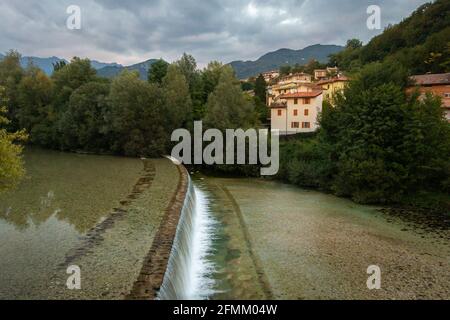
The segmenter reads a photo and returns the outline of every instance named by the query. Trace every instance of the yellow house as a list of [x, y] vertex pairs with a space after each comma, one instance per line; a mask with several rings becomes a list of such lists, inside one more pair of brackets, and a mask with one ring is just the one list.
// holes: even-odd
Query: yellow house
[[345, 89], [346, 84], [350, 81], [350, 79], [344, 76], [340, 76], [340, 77], [320, 81], [316, 83], [319, 86], [323, 89], [324, 99], [326, 101], [330, 101], [328, 102], [333, 103], [334, 97], [336, 93], [341, 92]]

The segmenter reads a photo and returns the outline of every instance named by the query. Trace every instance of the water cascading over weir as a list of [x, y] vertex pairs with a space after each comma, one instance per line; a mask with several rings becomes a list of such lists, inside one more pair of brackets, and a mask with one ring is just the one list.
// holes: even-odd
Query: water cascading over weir
[[208, 299], [213, 293], [214, 282], [210, 276], [214, 270], [214, 266], [208, 259], [211, 249], [216, 222], [210, 215], [209, 203], [210, 199], [201, 187], [195, 185], [184, 166], [175, 159], [168, 157], [177, 167], [180, 173], [180, 179], [178, 188], [168, 208], [155, 237], [149, 253], [144, 261], [142, 269], [127, 299], [138, 300], [158, 299], [163, 300], [191, 300]]
[[212, 293], [213, 280], [207, 277], [212, 273], [214, 266], [206, 260], [212, 241], [212, 235], [215, 222], [210, 216], [208, 202], [209, 200], [205, 192], [193, 184], [192, 180], [189, 177], [189, 182], [188, 191], [182, 211], [164, 280], [157, 299], [166, 300], [182, 300], [207, 299]]

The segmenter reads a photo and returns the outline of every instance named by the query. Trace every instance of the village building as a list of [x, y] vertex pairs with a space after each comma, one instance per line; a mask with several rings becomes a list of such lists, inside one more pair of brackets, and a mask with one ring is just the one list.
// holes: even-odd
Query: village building
[[339, 68], [337, 67], [328, 67], [325, 69], [318, 69], [314, 70], [314, 79], [317, 81], [328, 79], [331, 77], [337, 77], [339, 74]]
[[450, 73], [446, 73], [442, 74], [435, 74], [415, 75], [410, 78], [414, 85], [409, 87], [406, 91], [410, 93], [418, 89], [422, 96], [429, 92], [437, 96], [441, 97], [446, 119], [450, 122]]
[[315, 83], [323, 89], [324, 96], [324, 100], [329, 101], [332, 105], [334, 102], [334, 98], [337, 93], [342, 92], [345, 88], [345, 87], [350, 80], [350, 79], [344, 76], [340, 76], [328, 79], [319, 81]]
[[268, 71], [270, 72], [266, 72], [262, 73], [263, 76], [266, 83], [270, 83], [274, 80], [278, 78], [280, 75], [279, 71]]
[[323, 93], [321, 89], [314, 85], [305, 83], [289, 90], [275, 97], [272, 97], [269, 105], [271, 116], [271, 128], [279, 130], [281, 135], [290, 135], [300, 133], [315, 132], [318, 128], [318, 117], [322, 110], [323, 98]]

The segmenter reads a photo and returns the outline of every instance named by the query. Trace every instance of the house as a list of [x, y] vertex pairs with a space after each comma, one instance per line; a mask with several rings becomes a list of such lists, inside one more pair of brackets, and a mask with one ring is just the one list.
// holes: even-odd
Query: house
[[450, 122], [450, 73], [445, 73], [443, 74], [433, 74], [417, 75], [410, 77], [414, 85], [408, 88], [406, 92], [412, 92], [417, 89], [423, 96], [428, 92], [432, 93], [437, 96], [440, 96], [442, 100], [442, 106], [444, 109], [446, 119]]
[[327, 70], [325, 69], [317, 69], [315, 70], [314, 71], [314, 79], [317, 80], [322, 80], [327, 78], [328, 76]]
[[268, 72], [262, 73], [263, 76], [266, 83], [270, 83], [271, 82], [280, 76], [280, 75], [279, 71], [270, 71]]
[[267, 88], [268, 96], [267, 100], [269, 105], [273, 102], [273, 98], [277, 97], [282, 94], [290, 93], [299, 91], [299, 88], [303, 85], [307, 85], [312, 83], [312, 76], [308, 74], [304, 73], [296, 73], [294, 74], [290, 74], [278, 79], [277, 83]]
[[315, 132], [318, 128], [318, 115], [322, 112], [323, 92], [319, 88], [312, 85], [307, 85], [305, 84], [275, 97], [274, 96], [269, 105], [271, 116], [271, 128], [280, 130], [280, 135], [288, 135], [300, 133]]
[[336, 93], [341, 92], [345, 89], [346, 84], [350, 81], [350, 79], [344, 76], [339, 76], [325, 80], [318, 81], [316, 84], [321, 87], [324, 93], [324, 100], [331, 102], [333, 104], [334, 97]]
[[330, 78], [331, 77], [335, 77], [339, 75], [339, 68], [337, 67], [328, 67], [325, 69], [318, 69], [314, 70], [314, 78], [317, 82], [318, 81]]
[[290, 74], [279, 78], [277, 84], [282, 85], [290, 83], [311, 83], [312, 81], [312, 76], [306, 73], [292, 73]]

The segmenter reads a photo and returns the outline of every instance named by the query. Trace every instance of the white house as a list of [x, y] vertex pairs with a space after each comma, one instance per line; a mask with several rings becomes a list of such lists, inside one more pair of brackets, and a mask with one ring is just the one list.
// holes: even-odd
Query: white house
[[271, 110], [271, 128], [280, 130], [280, 135], [289, 135], [299, 133], [315, 132], [318, 128], [318, 117], [322, 110], [323, 96], [323, 91], [313, 87], [304, 87], [305, 90], [301, 91], [285, 93], [276, 97], [269, 106]]

